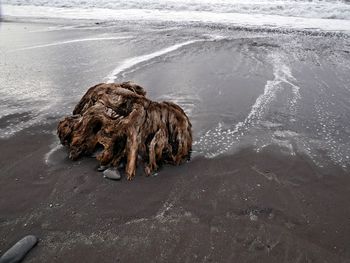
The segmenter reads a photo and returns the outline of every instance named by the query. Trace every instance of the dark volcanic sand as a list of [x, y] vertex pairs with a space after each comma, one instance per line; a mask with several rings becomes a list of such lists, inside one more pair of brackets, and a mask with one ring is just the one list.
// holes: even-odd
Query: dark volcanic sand
[[0, 247], [2, 252], [24, 235], [34, 234], [40, 238], [40, 243], [28, 256], [26, 262], [170, 262], [350, 262], [350, 208], [349, 204], [350, 177], [335, 169], [332, 174], [323, 174], [302, 156], [287, 157], [278, 153], [276, 149], [267, 149], [259, 154], [249, 149], [245, 149], [234, 155], [213, 159], [196, 158], [189, 163], [178, 167], [165, 167], [155, 176], [147, 178], [138, 174], [132, 183], [125, 180], [117, 182], [104, 179], [96, 169], [96, 162], [90, 157], [77, 162], [67, 160], [48, 168], [42, 161], [42, 156], [47, 151], [52, 135], [19, 135], [0, 143], [1, 149], [6, 149], [6, 164], [2, 156], [0, 184], [0, 206], [1, 210], [0, 225]]
[[[289, 262], [350, 262], [350, 211], [349, 200], [350, 182], [349, 169], [350, 99], [349, 84], [350, 47], [348, 38], [243, 32], [214, 29], [205, 33], [198, 28], [171, 28], [134, 25], [100, 26], [87, 22], [86, 27], [47, 30], [47, 24], [6, 23], [1, 26], [0, 116], [0, 255], [25, 235], [35, 234], [41, 241], [27, 256], [25, 262]], [[192, 120], [195, 140], [194, 157], [190, 162], [178, 167], [166, 166], [155, 176], [149, 178], [143, 177], [140, 169], [133, 182], [107, 180], [96, 170], [97, 162], [89, 157], [76, 162], [69, 161], [64, 149], [53, 150], [58, 142], [54, 133], [58, 119], [70, 113], [72, 108], [89, 86], [106, 80], [107, 74], [129, 58], [153, 53], [178, 43], [206, 38], [204, 33], [216, 36], [216, 40], [204, 40], [152, 59], [142, 61], [118, 74], [116, 81], [132, 79], [145, 87], [152, 99], [160, 100], [165, 99], [177, 102], [186, 110]], [[61, 43], [77, 39], [105, 38], [116, 35], [133, 36], [133, 40], [83, 41], [78, 44]], [[39, 47], [50, 43], [56, 46]], [[25, 47], [36, 47], [26, 50], [19, 50]]]

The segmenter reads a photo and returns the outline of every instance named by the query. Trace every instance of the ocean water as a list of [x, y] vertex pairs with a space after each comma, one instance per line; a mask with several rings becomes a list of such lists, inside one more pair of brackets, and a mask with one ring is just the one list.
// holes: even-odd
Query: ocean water
[[[9, 20], [23, 19], [44, 21], [44, 23], [4, 23], [0, 27], [0, 140], [9, 138], [33, 126], [44, 124], [55, 125], [59, 118], [70, 113], [87, 88], [100, 82], [118, 82], [132, 80], [145, 87], [151, 99], [173, 101], [181, 106], [189, 116], [193, 124], [194, 140], [193, 153], [212, 158], [224, 154], [230, 154], [245, 146], [261, 151], [270, 146], [277, 146], [287, 155], [304, 154], [320, 167], [335, 165], [350, 170], [350, 2], [334, 0], [317, 1], [273, 0], [269, 1], [219, 0], [182, 0], [80, 1], [3, 0], [1, 10], [4, 17]], [[55, 141], [45, 158], [46, 163], [60, 148]]]
[[160, 1], [150, 0], [133, 0], [129, 1], [121, 0], [75, 0], [71, 1], [25, 0], [3, 0], [3, 11], [5, 16], [18, 16], [50, 18], [83, 19], [94, 19], [106, 21], [117, 21], [121, 20], [132, 21], [172, 22], [181, 23], [219, 24], [248, 27], [264, 27], [273, 28], [339, 31], [350, 31], [350, 2], [346, 0], [164, 0]]
[[161, 0], [131, 0], [127, 1], [123, 0], [87, 0], [51, 1], [43, 0], [4, 0], [3, 4], [41, 6], [67, 8], [101, 8], [117, 10], [123, 10], [127, 9], [142, 10], [175, 11], [190, 11], [201, 12], [226, 13], [259, 14], [287, 16], [333, 19], [342, 19], [346, 20], [350, 19], [350, 6], [348, 1], [340, 0]]

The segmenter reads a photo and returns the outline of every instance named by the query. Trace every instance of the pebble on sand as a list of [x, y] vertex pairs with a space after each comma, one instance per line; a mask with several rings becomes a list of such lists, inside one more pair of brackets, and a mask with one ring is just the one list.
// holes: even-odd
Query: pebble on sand
[[107, 168], [108, 170], [108, 166], [105, 166], [101, 165], [96, 169], [100, 172], [102, 172], [106, 170]]
[[103, 173], [103, 176], [106, 178], [113, 180], [120, 180], [121, 178], [121, 176], [118, 170], [117, 169], [110, 168], [106, 169]]
[[31, 249], [37, 244], [38, 240], [35, 236], [31, 235], [28, 235], [23, 238], [19, 241], [1, 256], [0, 261], [0, 263], [13, 263], [20, 262]]

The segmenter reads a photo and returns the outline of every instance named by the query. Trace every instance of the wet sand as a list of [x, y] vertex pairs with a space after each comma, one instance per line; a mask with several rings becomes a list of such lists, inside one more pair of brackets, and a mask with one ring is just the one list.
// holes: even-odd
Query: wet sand
[[8, 149], [1, 159], [0, 198], [1, 215], [0, 220], [0, 243], [1, 253], [24, 235], [33, 234], [39, 237], [40, 243], [27, 257], [26, 262], [75, 262], [81, 260], [85, 262], [276, 262], [349, 262], [350, 224], [350, 208], [348, 204], [348, 194], [350, 190], [350, 177], [340, 170], [335, 170], [330, 174], [323, 174], [304, 156], [285, 156], [272, 147], [259, 153], [246, 148], [234, 155], [212, 159], [196, 158], [181, 167], [163, 167], [157, 175], [147, 178], [139, 171], [134, 181], [129, 182], [124, 179], [118, 182], [104, 179], [101, 173], [96, 171], [96, 161], [90, 157], [74, 163], [68, 160], [64, 151], [58, 152], [52, 161], [62, 160], [49, 168], [43, 161], [43, 155], [48, 151], [53, 135], [42, 135], [39, 127], [32, 136], [19, 134], [10, 139], [0, 141], [1, 149]]
[[[55, 129], [58, 119], [68, 113], [88, 86], [100, 81], [116, 68], [113, 56], [120, 56], [120, 60], [152, 54], [173, 44], [196, 39], [194, 29], [168, 30], [149, 28], [137, 41], [117, 40], [102, 50], [90, 42], [72, 50], [69, 45], [56, 53], [52, 50], [31, 49], [26, 53], [9, 53], [10, 39], [1, 46], [5, 59], [2, 63], [2, 85], [26, 87], [36, 83], [41, 84], [27, 93], [46, 91], [39, 99], [18, 93], [3, 95], [2, 102], [15, 109], [28, 107], [28, 111], [5, 114], [0, 120], [0, 127], [11, 134], [0, 139], [0, 254], [25, 235], [34, 233], [41, 241], [26, 258], [25, 262], [308, 262], [350, 262], [350, 209], [349, 203], [350, 180], [348, 162], [339, 160], [339, 156], [346, 158], [343, 148], [335, 148], [343, 141], [343, 147], [347, 146], [348, 118], [346, 114], [348, 93], [346, 83], [347, 52], [322, 50], [323, 58], [316, 51], [300, 53], [297, 46], [284, 46], [290, 36], [261, 36], [246, 34], [237, 40], [218, 40], [200, 43], [135, 65], [118, 74], [118, 81], [132, 79], [145, 86], [153, 99], [171, 99], [184, 107], [194, 124], [194, 156], [190, 162], [178, 167], [164, 166], [155, 177], [144, 177], [140, 169], [133, 182], [107, 180], [96, 170], [97, 162], [92, 158], [84, 158], [76, 162], [69, 161], [63, 148], [53, 151], [57, 144]], [[67, 32], [40, 32], [37, 39], [27, 32], [28, 38], [14, 41], [13, 49], [43, 45], [42, 36], [48, 37], [46, 43], [61, 43], [70, 39], [85, 39], [95, 37], [94, 31], [106, 38], [116, 29], [106, 28], [103, 35], [97, 28], [90, 31], [75, 29], [66, 36]], [[321, 89], [314, 82], [332, 80], [337, 75], [334, 98], [323, 85]], [[39, 24], [14, 24], [10, 31], [25, 27], [39, 27], [39, 31], [46, 27]], [[303, 51], [311, 46], [314, 40], [304, 41], [300, 36]], [[283, 69], [289, 66], [294, 75], [289, 77], [288, 70], [276, 71], [276, 65]], [[128, 28], [119, 28], [126, 36], [133, 32]], [[159, 43], [157, 37], [165, 34], [171, 36]], [[9, 123], [23, 124], [17, 132]], [[318, 125], [320, 121], [331, 125], [319, 130]], [[300, 88], [301, 99], [295, 97], [297, 84]], [[272, 54], [278, 54], [271, 61], [265, 59]], [[88, 57], [83, 61], [74, 59], [73, 53], [77, 58]], [[340, 61], [334, 67], [331, 59]], [[20, 77], [27, 69], [31, 69], [27, 75]], [[66, 60], [70, 62], [64, 66], [58, 67]], [[266, 89], [268, 82], [273, 89]], [[44, 78], [54, 82], [42, 82]], [[336, 119], [336, 112], [342, 118]]]

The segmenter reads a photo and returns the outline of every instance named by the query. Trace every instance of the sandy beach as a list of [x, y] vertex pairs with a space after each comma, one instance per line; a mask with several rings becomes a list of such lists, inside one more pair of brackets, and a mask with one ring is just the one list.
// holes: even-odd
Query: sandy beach
[[[24, 235], [35, 234], [40, 242], [27, 256], [25, 262], [295, 262], [350, 262], [350, 139], [350, 41], [348, 35], [298, 32], [276, 32], [215, 27], [210, 28], [119, 22], [103, 24], [92, 21], [29, 21], [11, 20], [2, 23], [0, 29], [0, 150], [0, 255]], [[69, 160], [65, 149], [60, 147], [55, 131], [59, 119], [70, 114], [74, 106], [89, 87], [101, 82], [119, 82], [131, 79], [145, 88], [152, 99], [173, 101], [183, 107], [193, 123], [194, 146], [192, 160], [181, 166], [164, 166], [155, 176], [145, 177], [140, 169], [132, 182], [107, 180], [97, 170], [97, 161], [89, 156], [73, 163]]]

